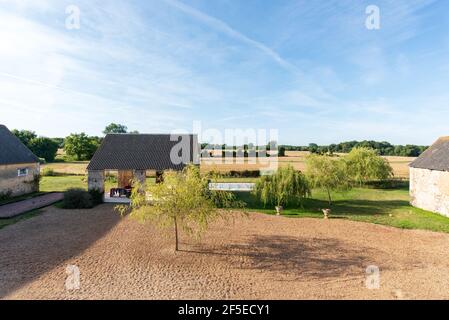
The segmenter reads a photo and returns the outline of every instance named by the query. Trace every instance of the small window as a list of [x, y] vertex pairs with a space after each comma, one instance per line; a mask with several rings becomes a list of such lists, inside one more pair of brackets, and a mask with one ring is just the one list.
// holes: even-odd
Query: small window
[[18, 176], [20, 177], [29, 175], [28, 174], [28, 169], [26, 168], [22, 169], [18, 169]]

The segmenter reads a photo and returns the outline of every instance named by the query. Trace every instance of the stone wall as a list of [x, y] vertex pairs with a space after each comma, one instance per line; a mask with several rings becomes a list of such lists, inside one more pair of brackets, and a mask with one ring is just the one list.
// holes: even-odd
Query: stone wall
[[102, 170], [89, 170], [88, 173], [88, 190], [98, 190], [103, 193], [104, 191], [104, 171]]
[[411, 204], [416, 207], [438, 213], [449, 217], [449, 172], [430, 170], [426, 169], [410, 168], [410, 188]]
[[[25, 194], [39, 191], [39, 184], [35, 177], [39, 175], [39, 163], [29, 163], [27, 164], [22, 164], [0, 165], [0, 194], [6, 194], [10, 193], [12, 197], [13, 196], [17, 196]], [[28, 169], [28, 174], [25, 176], [18, 176], [18, 169]]]
[[133, 170], [133, 172], [134, 180], [138, 181], [140, 183], [141, 187], [140, 186], [140, 191], [143, 192], [145, 191], [146, 177], [146, 170]]

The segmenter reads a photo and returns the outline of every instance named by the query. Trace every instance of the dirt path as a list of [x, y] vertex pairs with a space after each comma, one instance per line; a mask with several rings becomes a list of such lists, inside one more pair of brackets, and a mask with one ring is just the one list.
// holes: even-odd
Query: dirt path
[[[256, 214], [245, 217], [237, 217], [233, 223], [215, 222], [208, 233], [197, 243], [182, 235], [181, 252], [174, 253], [172, 235], [118, 216], [111, 205], [103, 205], [91, 210], [63, 210], [52, 207], [45, 209], [45, 213], [0, 230], [0, 297], [8, 299], [148, 299], [315, 299], [383, 299], [449, 298], [449, 234], [410, 230], [403, 230], [371, 224], [340, 220], [297, 219]], [[80, 289], [71, 291], [65, 290], [66, 268], [70, 263], [80, 269]], [[368, 289], [365, 284], [366, 269], [370, 264], [380, 267], [380, 289]]]
[[10, 218], [32, 210], [41, 208], [50, 205], [63, 199], [63, 193], [50, 193], [43, 195], [39, 196], [28, 199], [15, 202], [7, 204], [0, 206], [0, 218]]

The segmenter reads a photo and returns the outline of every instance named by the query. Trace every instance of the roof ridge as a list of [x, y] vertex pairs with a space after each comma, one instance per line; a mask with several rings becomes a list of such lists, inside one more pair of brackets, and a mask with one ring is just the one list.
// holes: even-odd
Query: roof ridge
[[33, 154], [33, 152], [15, 135], [4, 125], [0, 125], [0, 138], [2, 142], [0, 145], [0, 164], [8, 164], [31, 163], [38, 162], [39, 160], [37, 156]]
[[429, 148], [422, 153], [419, 157], [409, 164], [410, 167], [415, 168], [434, 170], [441, 171], [449, 171], [449, 136], [438, 138]]

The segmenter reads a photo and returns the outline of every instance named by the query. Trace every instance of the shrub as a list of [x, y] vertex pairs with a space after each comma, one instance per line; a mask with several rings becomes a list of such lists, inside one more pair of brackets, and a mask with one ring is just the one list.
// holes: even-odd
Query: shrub
[[229, 176], [232, 177], [238, 178], [259, 177], [260, 175], [260, 171], [258, 170], [250, 170], [238, 171], [232, 170], [229, 172]]
[[94, 205], [93, 198], [92, 200], [92, 195], [88, 192], [82, 189], [78, 189], [74, 188], [75, 189], [71, 189], [67, 190], [64, 194], [64, 198], [62, 203], [62, 207], [66, 209], [79, 209], [92, 208]]
[[98, 189], [93, 189], [88, 191], [92, 199], [93, 205], [94, 206], [98, 205], [102, 203], [103, 203], [103, 193]]
[[44, 168], [41, 173], [42, 176], [56, 176], [56, 174], [53, 168], [52, 168], [46, 167], [48, 168]]
[[12, 195], [12, 191], [10, 190], [6, 190], [8, 191], [0, 192], [0, 201], [2, 201], [10, 199], [11, 195]]
[[365, 183], [366, 188], [381, 189], [408, 189], [409, 187], [409, 182], [408, 180], [398, 179], [390, 179], [386, 180], [379, 180], [369, 181]]

